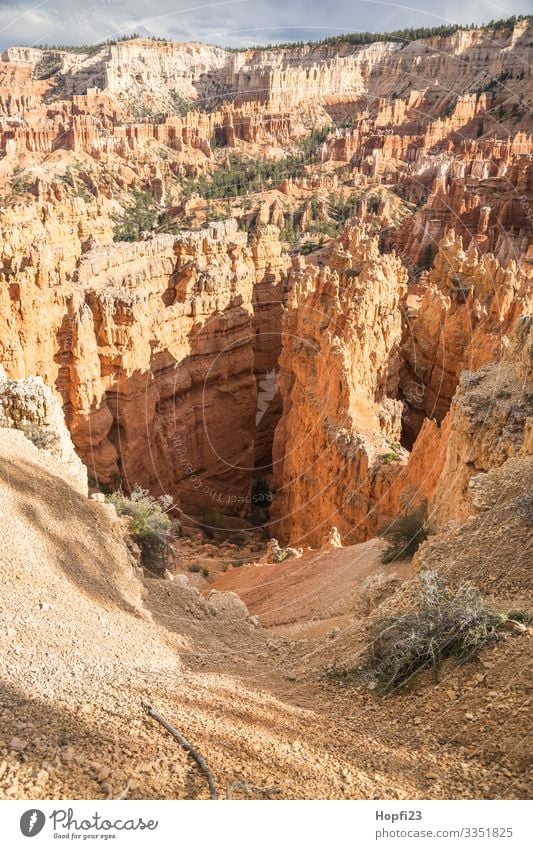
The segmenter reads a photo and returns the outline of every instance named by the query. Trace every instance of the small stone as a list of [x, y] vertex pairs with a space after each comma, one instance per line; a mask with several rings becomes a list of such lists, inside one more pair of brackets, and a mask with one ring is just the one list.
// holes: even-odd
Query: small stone
[[528, 630], [526, 626], [522, 623], [515, 621], [511, 619], [507, 619], [500, 627], [500, 628], [513, 634], [514, 635], [520, 635], [524, 634]]
[[37, 774], [35, 780], [37, 785], [40, 786], [44, 785], [48, 780], [49, 776], [49, 774], [46, 769], [41, 769]]
[[110, 770], [109, 768], [104, 766], [99, 771], [97, 777], [97, 781], [101, 783], [106, 781], [110, 774]]
[[9, 743], [9, 750], [17, 752], [21, 752], [27, 747], [28, 743], [20, 738], [14, 736]]
[[108, 516], [109, 520], [113, 523], [117, 522], [119, 518], [114, 505], [110, 503], [103, 503], [102, 508]]
[[465, 716], [465, 718], [471, 721], [475, 719], [475, 718], [474, 714], [470, 713], [466, 713]]

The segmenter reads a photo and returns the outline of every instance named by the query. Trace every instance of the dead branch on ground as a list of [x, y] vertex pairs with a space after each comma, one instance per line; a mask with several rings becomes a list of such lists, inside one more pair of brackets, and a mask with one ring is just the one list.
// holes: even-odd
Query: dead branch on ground
[[145, 712], [169, 732], [177, 741], [182, 748], [192, 757], [207, 780], [211, 800], [218, 800], [218, 795], [212, 774], [204, 758], [177, 730], [146, 702], [142, 702], [142, 706]]

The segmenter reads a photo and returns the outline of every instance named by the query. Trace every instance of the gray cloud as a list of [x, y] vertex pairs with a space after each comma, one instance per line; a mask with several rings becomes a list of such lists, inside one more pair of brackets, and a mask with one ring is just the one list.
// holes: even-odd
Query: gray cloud
[[11, 0], [0, 4], [0, 49], [16, 44], [82, 44], [93, 43], [134, 31], [144, 35], [152, 35], [180, 40], [198, 40], [222, 45], [235, 46], [297, 40], [310, 40], [357, 30], [383, 31], [412, 26], [433, 26], [450, 22], [465, 23], [485, 21], [530, 11], [529, 1], [448, 0], [437, 6], [433, 0], [410, 0], [410, 5], [387, 0], [244, 0], [161, 0], [156, 4], [151, 0], [25, 0]]

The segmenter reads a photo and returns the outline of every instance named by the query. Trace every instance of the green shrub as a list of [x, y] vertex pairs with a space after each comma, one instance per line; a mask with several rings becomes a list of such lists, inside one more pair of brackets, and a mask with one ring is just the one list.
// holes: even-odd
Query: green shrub
[[201, 574], [204, 579], [208, 578], [210, 573], [208, 568], [199, 562], [194, 561], [189, 564], [188, 569], [189, 573], [196, 574]]
[[336, 660], [331, 668], [329, 668], [326, 673], [326, 678], [333, 681], [346, 682], [353, 680], [355, 670], [337, 664]]
[[384, 454], [380, 456], [382, 464], [390, 464], [394, 462], [399, 459], [400, 455], [395, 451], [391, 451]]
[[51, 428], [43, 427], [26, 422], [18, 423], [18, 429], [22, 431], [24, 434], [37, 448], [50, 451], [54, 451], [59, 449], [59, 435]]
[[498, 626], [507, 618], [492, 611], [485, 606], [478, 589], [467, 582], [454, 591], [444, 586], [434, 571], [422, 575], [417, 609], [401, 615], [378, 619], [370, 633], [371, 639], [367, 671], [379, 690], [386, 692], [399, 688], [422, 669], [432, 669], [437, 677], [442, 660], [453, 655], [463, 662], [471, 658], [486, 644], [496, 639]]
[[89, 203], [93, 200], [93, 196], [88, 190], [86, 186], [82, 183], [76, 189], [75, 196], [83, 199], [85, 203]]
[[20, 166], [16, 166], [12, 173], [12, 178], [10, 194], [6, 194], [2, 199], [2, 205], [7, 204], [14, 203], [19, 200], [20, 195], [33, 192], [34, 186], [34, 181], [28, 176], [24, 176], [25, 172]]
[[172, 503], [172, 498], [167, 495], [156, 498], [150, 495], [148, 491], [136, 485], [129, 497], [119, 490], [108, 496], [106, 500], [115, 506], [118, 516], [127, 516], [129, 520], [131, 535], [140, 548], [142, 564], [148, 571], [163, 575], [167, 567], [169, 558], [174, 552], [173, 541], [177, 535], [178, 527], [171, 519], [166, 512]]
[[203, 521], [199, 522], [199, 526], [209, 538], [214, 538], [216, 531], [220, 531], [225, 530], [226, 524], [224, 515], [220, 512], [213, 508], [205, 508], [203, 515]]
[[422, 511], [399, 516], [379, 534], [387, 540], [387, 546], [382, 555], [382, 563], [390, 563], [396, 560], [409, 559], [415, 554], [421, 544], [427, 537], [427, 529]]
[[516, 622], [520, 623], [528, 627], [533, 626], [533, 610], [523, 609], [511, 609], [507, 614], [507, 619]]
[[322, 221], [310, 223], [307, 229], [307, 232], [312, 235], [323, 235], [334, 239], [339, 233], [341, 228], [334, 222]]
[[133, 193], [133, 202], [132, 206], [126, 209], [123, 215], [116, 223], [113, 234], [114, 241], [138, 241], [142, 232], [153, 230], [157, 222], [158, 213], [154, 205], [154, 200], [152, 194], [147, 191], [137, 191]]
[[297, 144], [297, 152], [280, 159], [256, 158], [245, 159], [237, 154], [230, 155], [226, 166], [218, 169], [209, 176], [202, 175], [196, 180], [187, 180], [184, 185], [183, 193], [186, 198], [195, 193], [204, 198], [212, 200], [242, 196], [276, 186], [285, 179], [294, 178], [303, 174], [305, 164], [313, 162], [320, 147], [331, 130], [331, 126], [315, 129]]
[[175, 113], [184, 118], [189, 112], [198, 108], [197, 104], [185, 98], [176, 91], [172, 89], [169, 93]]

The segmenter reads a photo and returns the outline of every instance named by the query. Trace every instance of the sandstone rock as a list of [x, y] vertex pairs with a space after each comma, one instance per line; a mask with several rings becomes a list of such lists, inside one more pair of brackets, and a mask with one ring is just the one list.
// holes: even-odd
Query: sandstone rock
[[[479, 90], [482, 74], [509, 82], [518, 105], [531, 87], [530, 23], [524, 20], [496, 31], [475, 29], [411, 43], [327, 44], [234, 53], [210, 46], [132, 39], [88, 53], [24, 47], [5, 50], [0, 70], [0, 178], [17, 190], [0, 214], [0, 358], [12, 380], [36, 374], [61, 395], [65, 417], [77, 453], [95, 479], [109, 486], [142, 484], [155, 493], [171, 492], [175, 502], [222, 537], [229, 527], [226, 515], [246, 516], [253, 472], [273, 469], [272, 531], [283, 541], [303, 539], [319, 547], [334, 522], [347, 543], [373, 535], [385, 522], [407, 509], [431, 510], [443, 523], [493, 509], [494, 476], [510, 485], [512, 460], [514, 494], [527, 478], [527, 458], [533, 447], [533, 421], [522, 422], [517, 391], [505, 385], [485, 430], [469, 405], [486, 403], [487, 373], [478, 371], [494, 361], [516, 362], [516, 379], [528, 380], [530, 365], [513, 355], [513, 331], [531, 306], [530, 194], [533, 177], [531, 123], [521, 106], [511, 116], [504, 85]], [[177, 236], [147, 233], [136, 243], [113, 242], [113, 217], [131, 203], [131, 193], [149, 185], [157, 201], [191, 215], [199, 198], [180, 199], [182, 179], [211, 173], [229, 158], [210, 141], [253, 155], [285, 155], [310, 127], [331, 126], [331, 131], [302, 175], [267, 189], [244, 219], [258, 226], [250, 237], [229, 220]], [[341, 238], [308, 256], [284, 257], [278, 230], [306, 192], [302, 221], [310, 223], [310, 198], [327, 217], [326, 192], [349, 187], [363, 193], [357, 212], [361, 227], [348, 226]], [[8, 427], [38, 428], [47, 450], [59, 452], [84, 490], [85, 473], [58, 423], [48, 421], [48, 392], [31, 383], [23, 390], [30, 414], [18, 417], [20, 387], [6, 389]], [[390, 185], [414, 208], [401, 222]], [[511, 416], [510, 426], [500, 426], [496, 416]], [[208, 98], [210, 110], [191, 109]], [[413, 448], [409, 460], [398, 440]]]
[[336, 527], [332, 527], [329, 532], [328, 537], [328, 545], [334, 548], [342, 548], [342, 543], [340, 533]]
[[[279, 384], [283, 405], [283, 414], [274, 436], [274, 488], [277, 492], [271, 511], [271, 530], [283, 539], [320, 545], [324, 538], [323, 524], [334, 517], [340, 534], [352, 542], [363, 538], [374, 530], [379, 521], [372, 511], [375, 476], [383, 457], [391, 450], [391, 441], [399, 440], [401, 406], [388, 398], [387, 393], [394, 391], [397, 378], [397, 351], [401, 335], [399, 301], [405, 291], [406, 273], [397, 257], [380, 255], [376, 239], [351, 225], [332, 249], [328, 266], [297, 271], [283, 324], [283, 345], [280, 360], [282, 379]], [[385, 406], [394, 412], [392, 416], [379, 417]]]
[[464, 252], [461, 238], [451, 229], [441, 241], [417, 315], [409, 324], [409, 332], [402, 350], [402, 369], [400, 384], [411, 417], [406, 422], [412, 439], [416, 437], [424, 416], [441, 421], [448, 411], [464, 369], [477, 372], [484, 365], [501, 359], [509, 342], [509, 337], [521, 313], [529, 313], [533, 308], [533, 277], [526, 267], [518, 269], [513, 261], [505, 268], [490, 254], [480, 255], [475, 246]]
[[289, 547], [281, 547], [276, 539], [272, 538], [267, 545], [266, 562], [269, 563], [280, 563], [289, 558], [294, 557], [298, 558], [302, 556], [303, 550], [302, 548], [297, 549]]
[[218, 616], [233, 618], [243, 618], [248, 619], [249, 615], [247, 607], [235, 592], [220, 592], [213, 590], [208, 594], [208, 605], [211, 612]]
[[66, 427], [60, 403], [40, 377], [30, 377], [19, 380], [8, 380], [0, 374], [0, 426], [21, 430], [29, 440], [35, 444], [38, 448], [49, 452], [60, 460], [65, 465], [65, 472], [81, 492], [87, 495], [87, 471], [75, 452], [70, 435]]
[[13, 737], [9, 744], [9, 749], [14, 752], [18, 753], [23, 751], [28, 745], [29, 742], [17, 737]]

